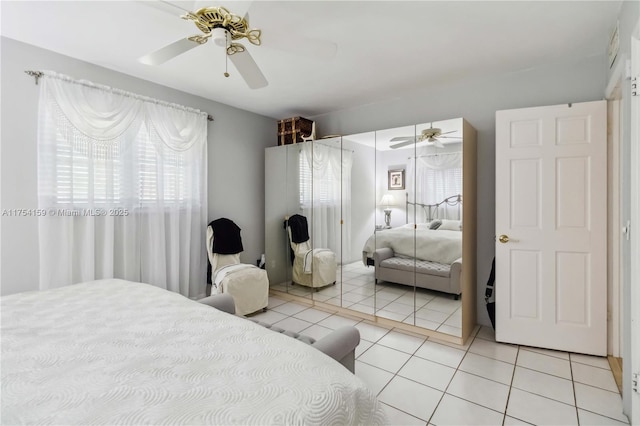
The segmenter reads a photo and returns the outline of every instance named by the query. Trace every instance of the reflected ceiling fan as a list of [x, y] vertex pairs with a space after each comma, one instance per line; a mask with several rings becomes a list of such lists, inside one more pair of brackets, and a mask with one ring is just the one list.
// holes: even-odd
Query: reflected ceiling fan
[[[262, 45], [262, 30], [249, 28], [248, 14], [241, 16], [233, 13], [221, 6], [202, 7], [194, 12], [185, 10], [170, 1], [160, 1], [164, 5], [174, 7], [187, 12], [180, 17], [193, 22], [202, 33], [181, 39], [139, 58], [139, 62], [150, 65], [160, 65], [194, 48], [206, 43], [211, 39], [216, 46], [225, 47], [226, 57], [230, 59], [243, 79], [252, 90], [268, 86], [268, 81], [244, 45], [237, 41], [244, 39], [255, 46]], [[308, 39], [301, 37], [295, 37], [288, 34], [280, 35], [270, 30], [267, 44], [271, 47], [299, 54], [328, 59], [336, 55], [337, 48], [336, 44], [328, 41]], [[225, 69], [224, 77], [229, 77], [228, 69]]]
[[421, 134], [416, 136], [396, 137], [392, 138], [389, 142], [399, 142], [390, 146], [391, 149], [396, 149], [419, 142], [426, 142], [440, 148], [445, 147], [440, 139], [460, 139], [459, 137], [451, 136], [441, 136], [457, 132], [456, 130], [444, 132], [439, 128], [434, 128], [431, 122], [430, 128], [422, 130]]

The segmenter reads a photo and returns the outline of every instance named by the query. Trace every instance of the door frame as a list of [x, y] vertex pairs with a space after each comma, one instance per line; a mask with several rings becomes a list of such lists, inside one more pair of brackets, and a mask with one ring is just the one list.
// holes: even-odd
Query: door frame
[[621, 261], [622, 256], [621, 215], [622, 210], [621, 201], [621, 161], [620, 154], [622, 131], [622, 98], [621, 100], [623, 78], [622, 74], [614, 72], [607, 89], [605, 96], [607, 103], [607, 201], [608, 208], [607, 217], [608, 228], [607, 233], [607, 296], [608, 300], [607, 313], [607, 354], [616, 357], [622, 357], [623, 338], [622, 334], [623, 314], [623, 306], [621, 302], [623, 298], [623, 267]]
[[[631, 343], [630, 360], [631, 368], [626, 372], [622, 372], [632, 381], [632, 373], [640, 373], [640, 265], [634, 259], [640, 259], [640, 234], [638, 230], [640, 226], [640, 169], [640, 118], [640, 95], [632, 96], [629, 92], [631, 106], [630, 117], [630, 146], [631, 150], [630, 161], [631, 166], [630, 191], [630, 217], [632, 226], [630, 244], [630, 285], [631, 301], [630, 326]], [[639, 19], [631, 36], [631, 56], [632, 78], [636, 77], [635, 85], [640, 84], [640, 44], [640, 21]], [[631, 411], [630, 416], [631, 424], [640, 424], [640, 393], [631, 391]], [[636, 87], [636, 92], [640, 91]]]

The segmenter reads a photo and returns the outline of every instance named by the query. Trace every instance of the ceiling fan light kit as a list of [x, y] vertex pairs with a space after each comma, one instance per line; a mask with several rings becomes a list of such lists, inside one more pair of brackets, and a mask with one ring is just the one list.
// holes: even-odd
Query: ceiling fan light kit
[[229, 35], [232, 41], [245, 38], [252, 44], [257, 45], [261, 45], [261, 30], [257, 29], [249, 29], [247, 20], [243, 17], [233, 14], [223, 7], [206, 7], [200, 9], [195, 12], [189, 12], [181, 17], [184, 19], [192, 21], [204, 34], [212, 36], [216, 44], [222, 46], [226, 46], [226, 36]]
[[218, 28], [214, 28], [211, 32], [212, 36], [211, 38], [213, 41], [215, 45], [222, 47], [226, 47], [227, 43], [227, 32], [224, 28], [220, 27], [216, 27]]

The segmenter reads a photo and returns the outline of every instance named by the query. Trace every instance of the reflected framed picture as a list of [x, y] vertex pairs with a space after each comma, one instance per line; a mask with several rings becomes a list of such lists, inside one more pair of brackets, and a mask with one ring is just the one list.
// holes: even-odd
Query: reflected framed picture
[[388, 190], [405, 190], [405, 169], [399, 169], [397, 170], [388, 170]]

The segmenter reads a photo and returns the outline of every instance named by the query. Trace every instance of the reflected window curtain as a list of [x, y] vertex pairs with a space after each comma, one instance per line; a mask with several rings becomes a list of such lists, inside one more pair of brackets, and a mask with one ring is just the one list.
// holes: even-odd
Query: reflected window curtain
[[[409, 201], [424, 204], [436, 204], [453, 195], [462, 194], [462, 152], [453, 152], [451, 153], [440, 153], [434, 154], [420, 153], [410, 159], [407, 174], [407, 189], [409, 196]], [[460, 210], [458, 206], [443, 205], [432, 213], [432, 218], [449, 219], [459, 219]], [[429, 220], [424, 209], [416, 207], [416, 223]]]
[[[313, 247], [318, 248], [328, 248], [335, 252], [337, 259], [342, 259], [341, 252], [350, 253], [351, 239], [351, 173], [353, 158], [351, 151], [323, 144], [319, 142], [304, 143], [301, 149], [299, 162], [300, 190], [300, 200], [302, 213], [308, 220]], [[340, 218], [344, 219], [341, 238]]]
[[204, 295], [206, 275], [204, 232], [207, 218], [206, 184], [207, 126], [206, 113], [162, 102], [47, 71], [41, 81], [38, 126], [38, 203], [44, 214], [39, 221], [40, 289], [47, 289], [96, 279], [116, 278], [144, 282], [191, 297]]

